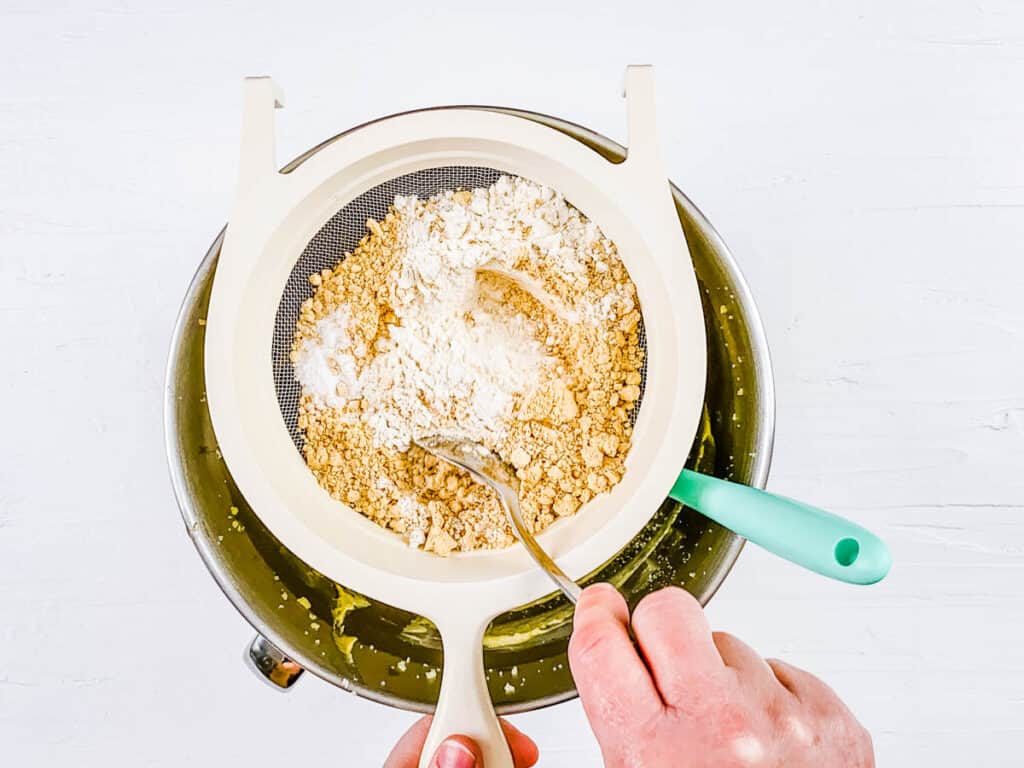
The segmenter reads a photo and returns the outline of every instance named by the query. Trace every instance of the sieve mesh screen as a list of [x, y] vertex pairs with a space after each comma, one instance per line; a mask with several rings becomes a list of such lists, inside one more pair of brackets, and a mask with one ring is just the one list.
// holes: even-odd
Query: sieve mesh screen
[[[379, 220], [385, 216], [396, 195], [426, 198], [448, 190], [480, 188], [492, 186], [505, 173], [491, 168], [464, 166], [446, 166], [422, 170], [391, 179], [358, 196], [334, 214], [306, 245], [290, 273], [277, 310], [271, 347], [271, 355], [274, 381], [279, 407], [293, 442], [301, 454], [304, 438], [298, 423], [298, 410], [301, 388], [295, 377], [290, 356], [294, 334], [302, 303], [313, 295], [315, 288], [308, 281], [309, 276], [324, 269], [333, 269], [367, 232], [366, 222], [369, 217]], [[647, 361], [645, 356], [642, 372], [641, 393], [631, 417], [635, 421], [646, 384]], [[646, 351], [646, 337], [642, 320], [639, 333], [641, 347]]]

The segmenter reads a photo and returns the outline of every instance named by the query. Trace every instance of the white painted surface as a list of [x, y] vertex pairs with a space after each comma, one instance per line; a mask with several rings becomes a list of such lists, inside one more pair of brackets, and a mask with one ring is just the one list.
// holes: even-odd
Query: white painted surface
[[[355, 699], [309, 678], [288, 697], [268, 692], [238, 661], [249, 630], [216, 590], [183, 534], [164, 468], [160, 418], [164, 356], [174, 315], [193, 269], [226, 216], [235, 169], [240, 76], [272, 72], [290, 100], [280, 119], [282, 160], [365, 118], [417, 106], [456, 102], [500, 103], [551, 112], [621, 138], [624, 120], [617, 92], [625, 62], [656, 63], [671, 176], [702, 206], [733, 248], [760, 302], [775, 356], [780, 425], [771, 487], [845, 512], [888, 537], [897, 563], [885, 584], [863, 590], [814, 579], [749, 547], [710, 610], [714, 624], [819, 674], [836, 687], [875, 735], [881, 765], [1018, 765], [1024, 720], [1024, 312], [1019, 294], [1024, 283], [1024, 6], [1011, 0], [826, 3], [620, 3], [609, 9], [530, 1], [500, 12], [481, 2], [360, 4], [328, 3], [39, 3], [4, 0], [0, 6], [0, 290], [3, 440], [0, 449], [0, 735], [5, 765], [164, 766], [330, 761], [345, 766], [376, 766], [411, 717]], [[544, 766], [597, 766], [600, 761], [577, 703], [516, 719], [541, 742]]]

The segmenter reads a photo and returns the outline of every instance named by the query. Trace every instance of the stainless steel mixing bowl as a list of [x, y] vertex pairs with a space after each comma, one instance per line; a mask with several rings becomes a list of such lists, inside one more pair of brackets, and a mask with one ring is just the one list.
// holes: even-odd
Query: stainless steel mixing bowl
[[[259, 633], [246, 655], [257, 670], [282, 690], [290, 686], [304, 669], [342, 688], [380, 702], [410, 710], [430, 711], [437, 696], [441, 655], [439, 635], [426, 619], [347, 591], [294, 557], [261, 523], [240, 494], [219, 452], [205, 401], [203, 325], [223, 232], [203, 259], [184, 300], [172, 340], [167, 373], [165, 411], [166, 444], [174, 489], [190, 537], [224, 594]], [[756, 307], [729, 250], [699, 210], [681, 191], [673, 187], [677, 208], [702, 289], [708, 345], [708, 383], [703, 420], [687, 465], [700, 471], [764, 487], [771, 457], [774, 421], [773, 384], [766, 341]], [[651, 521], [616, 557], [586, 579], [612, 581], [633, 605], [646, 593], [669, 584], [684, 586], [704, 603], [714, 594], [741, 550], [744, 540], [669, 499], [652, 513]], [[552, 595], [496, 618], [486, 635], [484, 658], [493, 699], [500, 714], [516, 713], [563, 701], [576, 695], [565, 655], [571, 627], [571, 607], [562, 596]], [[626, 156], [624, 148], [603, 136], [560, 119], [529, 112], [500, 109], [562, 130], [615, 162]], [[297, 158], [286, 169], [296, 167], [326, 143]]]

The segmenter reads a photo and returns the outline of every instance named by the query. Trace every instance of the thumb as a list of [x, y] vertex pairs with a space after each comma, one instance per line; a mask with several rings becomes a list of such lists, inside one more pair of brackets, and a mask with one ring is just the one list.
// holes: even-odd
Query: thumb
[[[434, 753], [429, 764], [430, 768], [485, 768], [480, 748], [474, 740], [464, 735], [453, 735], [444, 740]], [[384, 768], [415, 768], [419, 763], [424, 744], [431, 724], [431, 717], [424, 717], [417, 721], [401, 738], [384, 763]], [[505, 720], [501, 719], [501, 726], [512, 754], [515, 768], [529, 768], [537, 762], [539, 756], [537, 746], [531, 739]]]
[[437, 749], [430, 768], [484, 768], [482, 756], [476, 742], [465, 736], [457, 735], [446, 738]]

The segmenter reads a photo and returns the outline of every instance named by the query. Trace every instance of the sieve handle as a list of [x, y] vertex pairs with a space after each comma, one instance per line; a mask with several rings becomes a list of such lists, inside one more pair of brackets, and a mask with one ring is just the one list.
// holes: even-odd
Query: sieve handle
[[847, 583], [872, 584], [885, 577], [891, 565], [891, 557], [887, 546], [878, 536], [849, 520], [801, 502], [750, 487], [683, 469], [669, 494], [671, 498], [688, 506], [776, 555], [815, 572]]
[[473, 612], [468, 606], [452, 605], [452, 614], [435, 621], [441, 633], [443, 646], [443, 671], [438, 701], [419, 764], [420, 768], [430, 768], [435, 751], [445, 738], [452, 735], [465, 735], [475, 740], [481, 750], [486, 768], [514, 768], [512, 756], [492, 703], [486, 682], [483, 663], [483, 636], [491, 617], [475, 622], [464, 615]]
[[623, 93], [627, 101], [627, 128], [628, 144], [626, 157], [621, 167], [625, 172], [638, 173], [641, 184], [649, 181], [664, 182], [667, 191], [668, 185], [661, 157], [656, 118], [656, 108], [654, 70], [651, 65], [628, 65], [625, 73]]
[[284, 108], [284, 98], [282, 90], [270, 77], [246, 77], [243, 81], [243, 107], [238, 178], [236, 199], [242, 199], [259, 181], [277, 174], [275, 138], [275, 109]]

